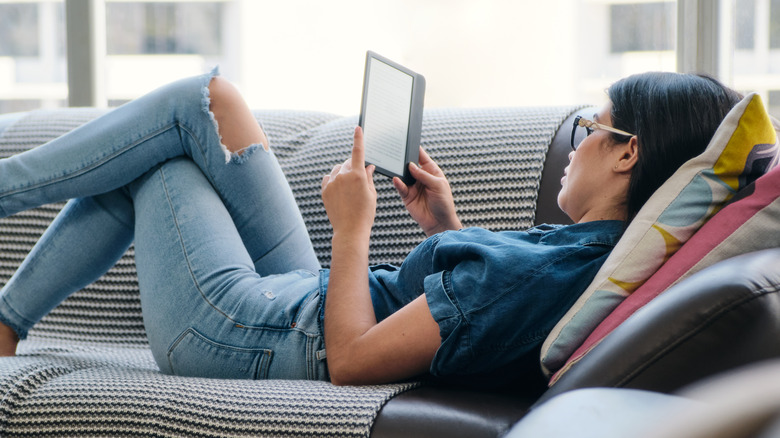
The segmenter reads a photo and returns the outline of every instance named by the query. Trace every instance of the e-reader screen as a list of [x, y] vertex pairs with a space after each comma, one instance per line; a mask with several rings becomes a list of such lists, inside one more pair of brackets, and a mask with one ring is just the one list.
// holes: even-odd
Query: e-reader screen
[[375, 165], [378, 172], [391, 176], [399, 176], [409, 185], [415, 181], [408, 172], [408, 163], [418, 160], [419, 147], [421, 131], [425, 82], [422, 76], [370, 51], [367, 53], [360, 121], [364, 134], [366, 162]]

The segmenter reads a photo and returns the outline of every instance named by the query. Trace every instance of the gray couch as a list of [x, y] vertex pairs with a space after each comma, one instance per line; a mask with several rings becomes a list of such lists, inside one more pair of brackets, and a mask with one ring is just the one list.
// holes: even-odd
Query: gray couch
[[[670, 392], [706, 376], [744, 364], [780, 355], [779, 342], [739, 342], [780, 332], [779, 299], [775, 292], [758, 294], [751, 278], [759, 275], [768, 282], [780, 258], [779, 252], [763, 253], [725, 262], [730, 274], [728, 282], [708, 283], [706, 272], [678, 285], [679, 293], [661, 297], [642, 309], [644, 317], [627, 321], [549, 390], [539, 374], [538, 385], [493, 390], [437, 385], [424, 380], [371, 387], [337, 387], [321, 382], [277, 381], [232, 381], [164, 376], [157, 371], [146, 344], [131, 248], [118, 264], [98, 282], [73, 295], [36, 326], [16, 358], [0, 359], [0, 433], [4, 436], [136, 436], [340, 436], [407, 437], [502, 436], [531, 409], [559, 394], [579, 388], [613, 386]], [[422, 144], [446, 172], [453, 186], [457, 207], [464, 224], [497, 230], [525, 228], [540, 223], [565, 223], [569, 220], [557, 209], [556, 197], [570, 148], [571, 121], [579, 108], [549, 107], [541, 108], [431, 109], [425, 112]], [[256, 111], [291, 183], [323, 266], [329, 263], [330, 228], [318, 195], [321, 176], [347, 156], [356, 117], [297, 111]], [[98, 116], [104, 109], [64, 109], [0, 116], [0, 157], [34, 147]], [[424, 237], [404, 210], [388, 180], [377, 177], [379, 200], [371, 250], [371, 263], [397, 263]], [[0, 282], [5, 282], [62, 204], [49, 205], [0, 220]], [[748, 306], [734, 296], [755, 295]], [[668, 318], [686, 312], [696, 314], [690, 318]], [[541, 373], [535, 366], [518, 373]]]
[[[444, 434], [448, 429], [471, 436], [486, 433], [492, 437], [504, 431], [523, 414], [525, 403], [518, 404], [513, 395], [439, 388], [417, 382], [366, 388], [339, 388], [326, 383], [269, 381], [252, 382], [178, 378], [159, 374], [146, 346], [131, 249], [104, 278], [74, 295], [33, 328], [29, 339], [21, 344], [19, 357], [0, 360], [0, 390], [5, 394], [0, 405], [0, 430], [8, 436], [42, 433], [81, 435], [124, 434], [230, 436], [244, 435], [365, 436], [373, 430], [374, 436], [405, 436], [404, 427], [412, 427], [421, 432], [430, 427]], [[537, 218], [536, 200], [548, 147], [562, 122], [574, 108], [497, 108], [493, 109], [430, 110], [426, 113], [422, 143], [449, 174], [464, 224], [500, 229], [521, 229], [552, 218]], [[319, 197], [321, 176], [347, 157], [356, 118], [314, 112], [256, 111], [293, 188], [323, 266], [329, 263], [330, 227]], [[32, 148], [98, 116], [103, 110], [85, 108], [33, 112], [0, 116], [0, 155], [5, 156]], [[388, 179], [378, 177], [379, 204], [371, 251], [371, 263], [398, 263], [424, 236], [407, 215]], [[57, 203], [0, 220], [0, 281], [7, 279], [62, 205]], [[406, 392], [407, 397], [395, 401], [391, 397]]]

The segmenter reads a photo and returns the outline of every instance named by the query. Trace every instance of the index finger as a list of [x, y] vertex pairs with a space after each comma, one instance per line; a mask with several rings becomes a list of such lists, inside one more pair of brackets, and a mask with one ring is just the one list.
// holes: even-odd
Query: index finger
[[354, 138], [352, 154], [352, 167], [356, 169], [360, 169], [365, 168], [365, 153], [363, 133], [361, 126], [356, 126], [354, 134]]
[[420, 163], [420, 165], [423, 165], [429, 162], [433, 161], [424, 149], [420, 145], [419, 150], [419, 157], [418, 159]]

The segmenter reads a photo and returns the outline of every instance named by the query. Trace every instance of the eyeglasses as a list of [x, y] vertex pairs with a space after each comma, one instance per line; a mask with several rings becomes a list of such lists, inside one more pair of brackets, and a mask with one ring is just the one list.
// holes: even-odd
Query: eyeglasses
[[599, 129], [605, 130], [617, 134], [629, 137], [633, 137], [635, 135], [621, 130], [589, 120], [578, 115], [574, 120], [571, 138], [571, 147], [575, 152], [579, 144], [580, 143], [575, 144], [575, 135], [578, 127], [584, 127], [586, 130], [586, 136], [592, 134], [594, 130]]

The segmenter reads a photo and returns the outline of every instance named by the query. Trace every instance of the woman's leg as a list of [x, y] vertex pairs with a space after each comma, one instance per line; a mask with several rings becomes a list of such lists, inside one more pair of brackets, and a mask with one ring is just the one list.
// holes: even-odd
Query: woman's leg
[[[98, 207], [92, 194], [108, 198], [116, 190], [168, 158], [188, 154], [178, 134], [180, 120], [186, 117], [190, 106], [202, 107], [203, 88], [211, 80], [211, 75], [178, 81], [119, 108], [40, 147], [0, 161], [0, 217], [43, 204], [75, 198], [69, 202], [0, 293], [0, 356], [14, 354], [19, 337], [23, 339], [34, 323], [69, 295], [94, 278], [95, 269], [101, 264], [73, 263], [82, 255], [81, 248], [87, 240], [96, 259], [112, 264], [117, 258], [110, 256], [128, 248], [123, 238], [115, 247], [110, 236], [125, 233], [128, 219], [132, 237], [132, 204], [129, 213], [119, 211], [116, 205], [111, 205], [112, 212]], [[112, 217], [123, 217], [119, 228], [104, 228]], [[66, 284], [56, 282], [61, 274], [79, 279]], [[99, 239], [83, 239], [84, 233], [104, 237]]]
[[[0, 161], [0, 216], [5, 216], [43, 204], [105, 193], [126, 185], [158, 164], [175, 157], [189, 155], [191, 143], [182, 141], [182, 123], [199, 112], [202, 85], [208, 82], [210, 75], [177, 81], [118, 108], [62, 136], [36, 148]], [[190, 110], [195, 105], [196, 111]]]
[[[292, 238], [307, 233], [291, 191], [267, 146], [265, 135], [236, 90], [225, 81], [206, 75], [178, 81], [122, 106], [95, 120], [35, 149], [0, 161], [0, 217], [43, 204], [74, 198], [91, 196], [123, 187], [159, 164], [176, 157], [189, 157], [197, 164], [223, 199], [261, 273], [273, 273], [288, 270], [290, 262], [294, 262], [296, 268], [319, 269], [313, 250], [306, 254], [296, 254], [294, 260], [269, 261], [278, 257], [279, 236]], [[257, 197], [262, 197], [265, 203], [270, 195], [277, 201], [273, 205], [280, 210], [259, 211], [249, 208]], [[277, 225], [270, 240], [254, 230], [258, 227], [268, 231], [271, 224]], [[256, 160], [257, 155], [267, 156]]]
[[269, 147], [267, 138], [236, 88], [227, 81], [216, 76], [209, 85], [210, 107], [218, 127], [218, 133], [211, 129], [201, 134], [200, 142], [221, 142], [229, 155], [226, 163], [204, 156], [194, 156], [193, 160], [200, 168], [222, 200], [234, 223], [259, 274], [264, 275], [276, 274], [299, 269], [316, 271], [320, 268], [307, 231], [291, 189], [275, 157]]
[[[310, 271], [296, 271], [267, 276], [259, 275], [227, 208], [208, 180], [190, 160], [178, 159], [167, 162], [130, 186], [136, 213], [135, 250], [144, 320], [152, 354], [163, 372], [182, 375], [228, 378], [250, 378], [323, 379], [327, 377], [321, 351], [324, 347], [319, 326], [319, 277]], [[258, 196], [252, 206], [262, 212], [274, 210], [273, 200], [269, 206]], [[312, 245], [303, 241], [299, 252], [307, 253]], [[295, 253], [297, 248], [289, 247], [285, 251]]]
[[[111, 188], [160, 161], [180, 155], [191, 157], [200, 167], [223, 198], [258, 271], [265, 275], [295, 269], [317, 270], [319, 266], [292, 194], [272, 154], [268, 153], [267, 139], [237, 91], [225, 81], [205, 76], [175, 83], [118, 109], [106, 116], [40, 148], [48, 153], [31, 152], [0, 163], [0, 173], [17, 174], [15, 189], [0, 190], [0, 202], [8, 212], [55, 200], [60, 196], [90, 193]], [[96, 273], [107, 270], [127, 247], [126, 239], [115, 245], [111, 239], [100, 239], [106, 245], [92, 248], [92, 253], [111, 264], [78, 264], [79, 269], [73, 269], [73, 252], [79, 252], [70, 237], [89, 229], [91, 234], [110, 235], [124, 230], [103, 230], [71, 215], [69, 207], [38, 247], [45, 247], [59, 242], [60, 252], [33, 250], [14, 281], [3, 289], [0, 301], [0, 356], [14, 337], [1, 322], [17, 327], [16, 331], [25, 334], [31, 325], [68, 295], [84, 286], [48, 288], [43, 281], [34, 282], [30, 266], [46, 266], [45, 277], [67, 269], [77, 279], [67, 285], [82, 285], [99, 277]], [[47, 170], [33, 183], [25, 170], [42, 164]], [[123, 218], [117, 226], [127, 229], [127, 214], [114, 211], [97, 211], [95, 217], [113, 214]], [[10, 306], [3, 307], [3, 299], [9, 303], [25, 302], [33, 310], [23, 313]], [[223, 146], [212, 122], [218, 122]], [[50, 161], [61, 164], [57, 166], [45, 166]], [[82, 200], [79, 206], [95, 205]], [[261, 144], [263, 149], [254, 155]], [[52, 254], [59, 254], [59, 262]], [[109, 222], [99, 220], [102, 226]]]
[[72, 293], [97, 280], [120, 259], [133, 241], [134, 218], [132, 201], [125, 190], [119, 189], [112, 192], [87, 198], [80, 198], [69, 201], [41, 237], [14, 274], [0, 291], [0, 356], [13, 355], [18, 338], [24, 339], [32, 326]]

